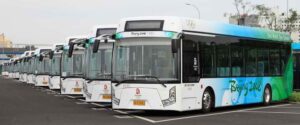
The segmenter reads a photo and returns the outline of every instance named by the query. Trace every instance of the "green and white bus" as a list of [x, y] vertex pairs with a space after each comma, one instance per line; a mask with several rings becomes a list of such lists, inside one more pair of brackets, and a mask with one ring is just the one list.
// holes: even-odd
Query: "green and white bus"
[[83, 85], [83, 94], [86, 100], [86, 102], [106, 102], [110, 103], [111, 101], [111, 70], [112, 54], [112, 50], [114, 41], [111, 37], [116, 31], [116, 25], [101, 25], [93, 27], [93, 30], [91, 38], [86, 42], [85, 49], [85, 59], [84, 64], [86, 65], [85, 70], [85, 81]]
[[180, 111], [197, 110], [201, 109], [205, 112], [209, 112], [213, 108], [258, 103], [269, 104], [274, 101], [278, 101], [286, 99], [291, 95], [293, 83], [293, 61], [291, 51], [291, 39], [289, 34], [265, 29], [248, 27], [219, 23], [187, 18], [171, 17], [135, 17], [121, 20], [115, 36], [116, 40], [113, 53], [112, 79], [113, 109], [119, 109], [142, 110], [165, 110]]

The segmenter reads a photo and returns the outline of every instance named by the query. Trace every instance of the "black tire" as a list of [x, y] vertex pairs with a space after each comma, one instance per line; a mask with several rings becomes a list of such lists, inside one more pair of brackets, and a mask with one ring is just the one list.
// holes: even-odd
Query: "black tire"
[[203, 113], [207, 113], [211, 111], [213, 107], [213, 104], [214, 100], [213, 100], [214, 98], [212, 93], [210, 89], [205, 89], [205, 90], [202, 97], [202, 111]]
[[270, 105], [270, 104], [272, 100], [272, 94], [271, 87], [268, 85], [267, 85], [264, 90], [263, 97], [263, 104], [266, 105]]

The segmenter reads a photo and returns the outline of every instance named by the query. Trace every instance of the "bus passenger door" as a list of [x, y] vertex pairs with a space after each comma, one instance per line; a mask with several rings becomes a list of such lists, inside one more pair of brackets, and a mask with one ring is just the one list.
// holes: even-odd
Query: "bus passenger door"
[[182, 43], [184, 43], [182, 47], [183, 47], [182, 52], [183, 50], [182, 63], [183, 82], [182, 93], [182, 106], [183, 110], [188, 110], [199, 109], [201, 106], [198, 98], [200, 94], [200, 83], [199, 85], [200, 77], [200, 66], [199, 62], [200, 56], [199, 47], [200, 49], [199, 43], [194, 41], [188, 40], [187, 40]]

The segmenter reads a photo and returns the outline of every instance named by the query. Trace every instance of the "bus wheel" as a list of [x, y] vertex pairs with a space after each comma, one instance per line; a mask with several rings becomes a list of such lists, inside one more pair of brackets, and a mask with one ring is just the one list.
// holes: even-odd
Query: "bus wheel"
[[271, 102], [272, 97], [271, 94], [271, 89], [269, 85], [267, 85], [264, 90], [263, 100], [263, 104], [265, 105], [269, 105]]
[[203, 92], [202, 103], [202, 111], [205, 113], [210, 112], [212, 108], [213, 102], [213, 96], [211, 91], [209, 90], [211, 89], [205, 89], [204, 94]]

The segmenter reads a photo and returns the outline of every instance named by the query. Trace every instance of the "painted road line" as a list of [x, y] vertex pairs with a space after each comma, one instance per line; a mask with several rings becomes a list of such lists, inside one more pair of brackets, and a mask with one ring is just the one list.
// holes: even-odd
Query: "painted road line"
[[81, 105], [85, 105], [90, 103], [84, 102], [76, 102], [76, 104]]
[[90, 104], [101, 107], [106, 107], [104, 105], [95, 103], [90, 103]]
[[70, 98], [75, 99], [76, 97], [68, 95], [66, 97]]
[[127, 112], [122, 111], [118, 110], [112, 110], [114, 111], [125, 115], [129, 115], [135, 118], [140, 119], [151, 123], [155, 123], [157, 122], [151, 119], [148, 119], [148, 118], [135, 115], [131, 115]]
[[275, 107], [273, 108], [286, 109], [300, 109], [300, 107]]
[[266, 109], [270, 108], [279, 107], [291, 105], [292, 104], [283, 104], [281, 105], [268, 106], [264, 107], [252, 108], [239, 110], [231, 111], [216, 113], [207, 114], [199, 115], [190, 116], [184, 117], [176, 118], [161, 120], [156, 121], [152, 120], [153, 122], [150, 123], [159, 123], [172, 121], [181, 120], [195, 118], [204, 117], [213, 116], [227, 114], [241, 112], [249, 111], [253, 110]]
[[92, 110], [99, 111], [104, 111], [105, 110], [106, 111], [108, 109], [102, 108], [91, 108]]
[[60, 97], [64, 96], [66, 95], [62, 95], [57, 93], [57, 94], [53, 96]]
[[279, 112], [265, 111], [242, 111], [240, 112], [251, 113], [256, 113], [269, 114], [281, 114], [294, 115], [300, 115], [300, 113], [294, 112]]
[[132, 117], [127, 115], [123, 116], [118, 115], [114, 115], [114, 117], [121, 119], [125, 119], [134, 118]]
[[76, 99], [80, 101], [85, 102], [85, 100], [83, 99]]

